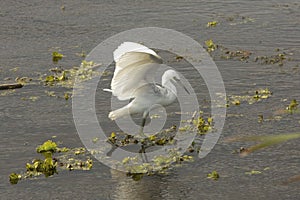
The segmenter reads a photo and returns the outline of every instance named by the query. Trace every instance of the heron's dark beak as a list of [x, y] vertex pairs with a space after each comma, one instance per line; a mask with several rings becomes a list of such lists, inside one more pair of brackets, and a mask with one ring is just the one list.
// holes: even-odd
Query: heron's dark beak
[[175, 78], [173, 79], [177, 82], [175, 83], [179, 83], [177, 84], [180, 85], [189, 95], [190, 93], [180, 80], [180, 79]]

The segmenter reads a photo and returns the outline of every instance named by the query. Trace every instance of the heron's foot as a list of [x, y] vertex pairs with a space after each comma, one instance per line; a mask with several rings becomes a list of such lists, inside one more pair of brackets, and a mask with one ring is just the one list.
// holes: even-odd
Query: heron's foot
[[143, 138], [144, 138], [148, 137], [144, 134], [143, 130], [142, 132], [139, 132], [139, 136]]
[[144, 134], [143, 128], [142, 126], [139, 132], [138, 137], [144, 138], [148, 137]]
[[148, 163], [149, 162], [146, 154], [146, 147], [143, 145], [142, 144], [140, 151], [139, 151], [142, 161]]

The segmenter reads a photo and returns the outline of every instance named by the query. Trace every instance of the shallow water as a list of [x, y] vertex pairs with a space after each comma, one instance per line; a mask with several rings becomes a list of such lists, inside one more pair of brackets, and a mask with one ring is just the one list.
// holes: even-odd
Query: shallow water
[[[223, 60], [217, 54], [212, 55], [222, 75], [225, 84], [227, 95], [244, 95], [259, 88], [269, 88], [273, 93], [272, 97], [261, 102], [251, 105], [243, 103], [239, 106], [229, 106], [224, 130], [218, 143], [210, 154], [205, 158], [172, 170], [169, 175], [146, 177], [137, 182], [95, 161], [92, 171], [65, 171], [52, 177], [21, 181], [16, 185], [9, 185], [8, 176], [11, 172], [24, 172], [25, 164], [36, 157], [35, 147], [54, 136], [66, 146], [75, 147], [82, 146], [73, 121], [71, 100], [46, 96], [45, 91], [54, 91], [61, 96], [67, 89], [46, 87], [40, 84], [27, 85], [11, 94], [0, 96], [0, 132], [1, 136], [0, 149], [0, 199], [174, 199], [300, 199], [299, 190], [300, 182], [283, 185], [282, 181], [300, 173], [300, 162], [299, 140], [290, 141], [278, 146], [258, 152], [244, 158], [240, 158], [231, 152], [246, 144], [230, 144], [222, 142], [225, 137], [236, 135], [273, 134], [300, 131], [300, 115], [282, 115], [283, 119], [279, 121], [273, 120], [258, 124], [258, 115], [263, 114], [265, 118], [270, 118], [285, 108], [292, 99], [300, 100], [300, 70], [299, 66], [300, 44], [300, 4], [296, 1], [233, 1], [170, 1], [166, 2], [148, 1], [128, 1], [120, 3], [116, 1], [89, 1], [84, 3], [80, 1], [45, 1], [31, 0], [24, 3], [11, 1], [1, 2], [0, 19], [1, 60], [0, 71], [0, 82], [8, 77], [15, 78], [19, 76], [38, 77], [56, 65], [52, 63], [51, 52], [59, 47], [65, 56], [57, 65], [68, 68], [79, 65], [81, 58], [75, 55], [83, 50], [88, 52], [105, 39], [119, 32], [133, 28], [153, 26], [175, 29], [191, 37], [203, 45], [206, 39], [213, 39], [216, 43], [234, 50], [247, 50], [253, 52], [253, 56], [272, 55], [285, 51], [292, 60], [286, 61], [282, 67], [275, 65], [262, 65], [250, 59], [248, 63], [235, 60]], [[204, 89], [198, 91], [200, 104], [205, 105], [205, 99], [210, 99], [204, 84], [200, 82]], [[206, 180], [206, 175], [216, 169], [222, 177], [217, 181]], [[206, 28], [207, 22], [216, 20], [221, 23], [213, 28]], [[249, 176], [244, 173], [253, 170], [263, 171], [262, 174]], [[99, 98], [96, 103], [99, 113], [104, 102]], [[40, 97], [35, 101], [20, 99], [32, 96]], [[65, 12], [60, 9], [61, 5], [65, 5]], [[190, 82], [199, 82], [196, 77]], [[16, 72], [10, 69], [20, 67]], [[265, 171], [266, 166], [271, 168]], [[274, 51], [279, 48], [279, 52]]]

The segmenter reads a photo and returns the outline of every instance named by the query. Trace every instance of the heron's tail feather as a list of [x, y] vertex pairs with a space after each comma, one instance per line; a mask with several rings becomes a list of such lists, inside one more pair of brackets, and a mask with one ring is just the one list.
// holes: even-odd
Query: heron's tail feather
[[124, 116], [128, 114], [128, 112], [129, 112], [127, 107], [126, 106], [124, 107], [110, 112], [108, 117], [112, 120], [116, 120], [116, 119]]

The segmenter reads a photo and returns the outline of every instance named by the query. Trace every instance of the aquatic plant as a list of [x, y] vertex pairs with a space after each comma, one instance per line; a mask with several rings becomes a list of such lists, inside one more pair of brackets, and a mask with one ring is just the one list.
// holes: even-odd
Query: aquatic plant
[[54, 51], [53, 53], [52, 51], [52, 60], [55, 64], [56, 63], [64, 57], [64, 55], [58, 52]]
[[217, 171], [212, 171], [211, 173], [207, 174], [207, 178], [214, 180], [218, 180], [220, 176], [219, 175]]
[[13, 173], [9, 174], [9, 181], [13, 184], [17, 184], [19, 180], [21, 180], [36, 177], [43, 175], [46, 177], [50, 177], [58, 173], [58, 169], [71, 170], [90, 170], [93, 164], [92, 160], [87, 156], [86, 157], [86, 152], [85, 148], [74, 148], [58, 147], [57, 143], [56, 143], [51, 140], [47, 140], [41, 145], [36, 148], [37, 153], [43, 154], [44, 159], [39, 158], [35, 158], [31, 163], [26, 163], [26, 172], [21, 174]]
[[207, 27], [214, 27], [219, 23], [216, 21], [212, 21], [207, 23]]

